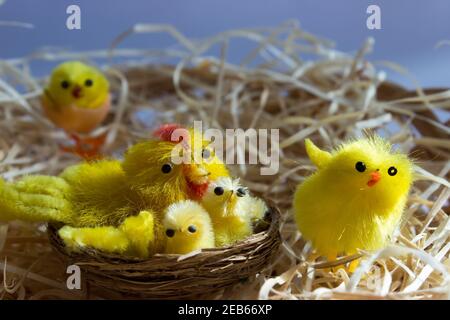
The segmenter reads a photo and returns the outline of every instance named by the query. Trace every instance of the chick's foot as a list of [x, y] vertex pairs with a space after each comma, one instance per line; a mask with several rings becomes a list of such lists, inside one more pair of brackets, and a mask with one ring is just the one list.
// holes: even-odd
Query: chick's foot
[[73, 146], [60, 146], [60, 149], [65, 152], [74, 154], [88, 161], [97, 160], [102, 158], [101, 149], [104, 144], [106, 137], [106, 133], [105, 133], [97, 137], [82, 137], [76, 134], [70, 134], [70, 138], [74, 141], [75, 145]]

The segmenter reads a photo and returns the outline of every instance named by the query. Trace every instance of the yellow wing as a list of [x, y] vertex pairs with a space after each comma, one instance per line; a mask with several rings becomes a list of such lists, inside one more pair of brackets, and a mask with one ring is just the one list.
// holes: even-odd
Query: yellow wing
[[62, 239], [69, 250], [78, 251], [82, 248], [90, 247], [100, 251], [138, 257], [145, 258], [152, 254], [163, 251], [162, 243], [163, 237], [155, 232], [161, 232], [162, 228], [156, 223], [153, 213], [148, 211], [141, 211], [139, 215], [127, 218], [119, 227], [110, 226], [86, 228], [74, 228], [66, 225], [57, 232]]
[[305, 142], [306, 151], [310, 159], [318, 168], [322, 168], [323, 167], [329, 162], [331, 158], [331, 154], [318, 148], [310, 139], [306, 139]]
[[67, 223], [72, 223], [74, 217], [71, 204], [68, 198], [70, 187], [64, 180], [58, 177], [38, 175], [34, 176], [27, 176], [15, 182], [7, 183], [0, 178], [0, 221], [22, 220], [27, 221], [44, 222], [51, 221]]
[[58, 232], [58, 234], [64, 242], [69, 251], [78, 251], [82, 248], [86, 247], [90, 247], [104, 252], [122, 254], [129, 250], [130, 242], [126, 235], [119, 229], [112, 227], [82, 228], [75, 228], [68, 226], [63, 226]]

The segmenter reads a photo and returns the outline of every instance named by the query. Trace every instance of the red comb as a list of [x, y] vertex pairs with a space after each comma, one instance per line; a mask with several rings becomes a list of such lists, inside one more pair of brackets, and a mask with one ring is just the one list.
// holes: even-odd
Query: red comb
[[[164, 141], [172, 142], [176, 142], [177, 143], [183, 141], [189, 141], [189, 135], [188, 130], [177, 124], [164, 124], [154, 131], [154, 135]], [[175, 130], [178, 130], [176, 129], [180, 129], [182, 130], [181, 134], [177, 133], [177, 137], [173, 135]]]

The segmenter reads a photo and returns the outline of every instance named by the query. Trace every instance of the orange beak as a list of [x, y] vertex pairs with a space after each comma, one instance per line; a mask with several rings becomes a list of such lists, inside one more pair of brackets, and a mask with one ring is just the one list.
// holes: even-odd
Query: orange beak
[[381, 173], [380, 175], [379, 171], [375, 171], [371, 173], [371, 178], [367, 183], [368, 186], [371, 187], [375, 185], [381, 178]]
[[75, 86], [73, 90], [72, 89], [72, 93], [73, 97], [77, 99], [81, 97], [81, 88], [79, 86]]

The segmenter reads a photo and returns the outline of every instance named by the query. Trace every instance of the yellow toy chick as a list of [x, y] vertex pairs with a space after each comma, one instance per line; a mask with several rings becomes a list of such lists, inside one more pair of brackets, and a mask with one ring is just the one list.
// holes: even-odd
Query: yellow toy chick
[[78, 61], [68, 61], [57, 66], [52, 73], [48, 84], [44, 91], [42, 98], [42, 107], [45, 114], [54, 124], [63, 129], [75, 140], [76, 145], [73, 149], [64, 146], [64, 150], [74, 152], [85, 158], [90, 158], [96, 155], [104, 140], [104, 136], [97, 138], [86, 138], [82, 139], [79, 135], [88, 133], [95, 129], [106, 117], [110, 108], [109, 82], [102, 73], [95, 68]]
[[267, 210], [266, 206], [262, 200], [253, 198], [248, 195], [248, 190], [240, 185], [238, 179], [233, 180], [229, 177], [223, 177], [211, 182], [206, 193], [202, 199], [201, 202], [210, 215], [213, 223], [217, 247], [226, 246], [245, 238], [253, 233], [253, 223], [262, 218]]
[[[203, 160], [210, 159], [196, 163], [174, 163], [172, 155], [179, 142], [170, 140], [171, 132], [180, 126], [166, 125], [157, 130], [155, 139], [142, 142], [130, 147], [125, 154], [124, 160], [101, 160], [93, 162], [86, 162], [68, 167], [58, 177], [46, 176], [27, 176], [15, 182], [3, 182], [0, 178], [0, 221], [7, 221], [17, 219], [32, 221], [52, 222], [57, 221], [75, 227], [119, 226], [128, 216], [138, 215], [141, 210], [152, 210], [162, 222], [163, 211], [172, 203], [188, 199], [198, 200], [203, 196], [211, 180], [216, 179], [221, 176], [228, 176], [227, 168], [207, 147], [206, 142], [196, 146], [187, 140], [183, 148], [203, 154]], [[203, 133], [185, 129], [184, 133], [191, 132], [192, 139], [203, 140]]]
[[[370, 138], [350, 141], [331, 152], [320, 150], [308, 138], [305, 142], [307, 154], [318, 170], [299, 185], [295, 193], [293, 206], [297, 225], [303, 237], [310, 241], [319, 255], [326, 256], [328, 260], [333, 261], [340, 254], [356, 254], [358, 249], [367, 250], [375, 250], [384, 247], [397, 226], [402, 216], [408, 193], [413, 180], [413, 165], [406, 155], [397, 152], [393, 152], [390, 143], [378, 136]], [[354, 260], [349, 267], [349, 271], [353, 272], [360, 260]]]
[[185, 254], [199, 249], [208, 248], [212, 248], [215, 246], [213, 226], [209, 215], [202, 206], [195, 202], [188, 200], [173, 204], [169, 206], [164, 217], [163, 223], [167, 239], [165, 253], [174, 254]]

